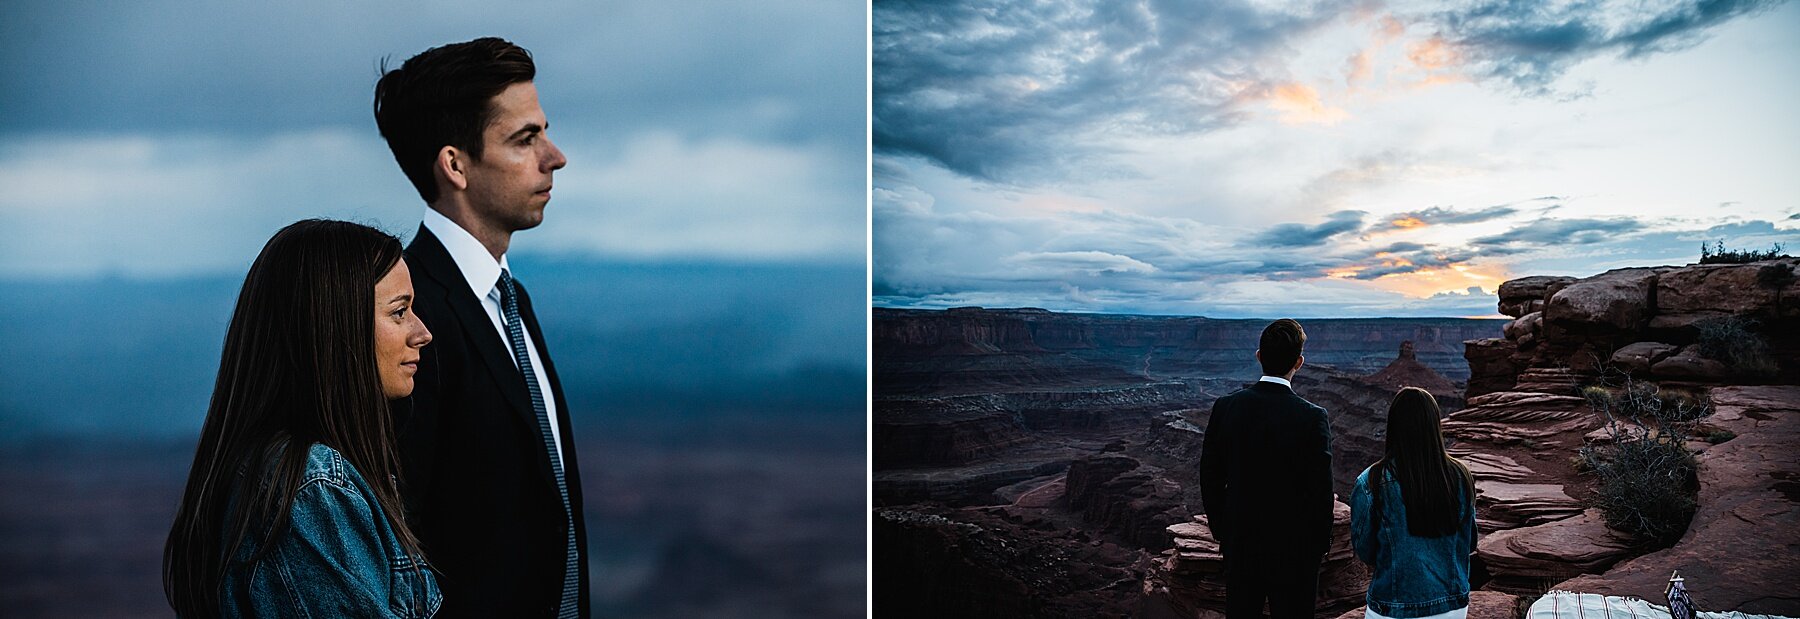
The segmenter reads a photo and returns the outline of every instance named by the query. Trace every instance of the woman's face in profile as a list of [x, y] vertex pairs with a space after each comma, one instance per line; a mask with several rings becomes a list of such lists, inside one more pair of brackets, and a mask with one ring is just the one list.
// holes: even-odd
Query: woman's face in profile
[[382, 389], [387, 399], [397, 399], [409, 396], [414, 388], [414, 378], [420, 357], [420, 349], [432, 340], [430, 332], [412, 311], [414, 290], [407, 265], [402, 258], [375, 285], [375, 355]]

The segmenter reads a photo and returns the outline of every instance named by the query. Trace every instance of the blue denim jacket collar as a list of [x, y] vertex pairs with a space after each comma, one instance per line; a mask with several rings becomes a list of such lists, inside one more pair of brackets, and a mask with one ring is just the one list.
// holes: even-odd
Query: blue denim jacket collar
[[221, 616], [229, 618], [245, 616], [357, 616], [415, 618], [433, 616], [443, 600], [434, 575], [423, 558], [406, 553], [368, 483], [338, 451], [319, 443], [309, 448], [307, 461], [289, 511], [290, 523], [268, 551], [254, 561], [260, 539], [247, 539], [226, 571], [220, 592]]

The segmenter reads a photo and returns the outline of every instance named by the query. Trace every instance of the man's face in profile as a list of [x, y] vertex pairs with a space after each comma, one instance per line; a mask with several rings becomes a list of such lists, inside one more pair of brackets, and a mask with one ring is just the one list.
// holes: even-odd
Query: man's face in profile
[[548, 123], [539, 103], [535, 84], [521, 81], [509, 86], [491, 100], [493, 116], [483, 132], [484, 145], [481, 159], [471, 162], [466, 171], [470, 204], [476, 214], [503, 229], [514, 231], [532, 228], [542, 223], [544, 209], [550, 198], [553, 172], [566, 164], [566, 158], [546, 135]]

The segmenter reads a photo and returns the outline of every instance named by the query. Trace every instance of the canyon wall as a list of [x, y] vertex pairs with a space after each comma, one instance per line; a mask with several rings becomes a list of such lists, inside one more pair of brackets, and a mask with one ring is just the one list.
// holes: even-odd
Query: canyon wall
[[[1589, 277], [1529, 277], [1508, 281], [1499, 288], [1499, 311], [1514, 318], [1499, 337], [1469, 341], [1466, 355], [1472, 370], [1467, 389], [1467, 407], [1448, 416], [1443, 431], [1477, 478], [1480, 539], [1477, 557], [1491, 577], [1484, 588], [1530, 595], [1548, 588], [1659, 600], [1671, 571], [1680, 570], [1699, 609], [1800, 615], [1800, 564], [1792, 560], [1800, 548], [1800, 461], [1794, 448], [1800, 416], [1800, 283], [1764, 273], [1793, 270], [1799, 262], [1791, 258], [1753, 263], [1615, 269]], [[1592, 508], [1598, 489], [1593, 475], [1578, 468], [1580, 450], [1614, 440], [1609, 422], [1647, 425], [1655, 435], [1669, 436], [1651, 419], [1608, 419], [1590, 402], [1595, 386], [1615, 394], [1630, 386], [1678, 392], [1708, 403], [1710, 414], [1695, 420], [1685, 447], [1696, 465], [1696, 480], [1664, 480], [1678, 488], [1692, 483], [1698, 509], [1678, 542], [1657, 544], [1610, 527], [1601, 510]]]

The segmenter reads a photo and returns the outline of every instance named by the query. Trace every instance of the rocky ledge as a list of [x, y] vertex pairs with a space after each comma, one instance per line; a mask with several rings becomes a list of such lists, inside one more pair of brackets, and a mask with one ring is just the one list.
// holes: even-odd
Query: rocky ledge
[[[1499, 311], [1515, 318], [1498, 338], [1467, 341], [1465, 355], [1471, 366], [1467, 407], [1448, 415], [1443, 425], [1453, 453], [1469, 465], [1477, 480], [1480, 539], [1476, 555], [1490, 577], [1483, 588], [1533, 596], [1549, 588], [1660, 600], [1671, 571], [1680, 570], [1699, 609], [1800, 615], [1800, 501], [1800, 391], [1800, 299], [1800, 282], [1767, 288], [1759, 272], [1793, 269], [1800, 261], [1786, 258], [1756, 263], [1617, 269], [1586, 278], [1534, 277], [1510, 281], [1500, 287]], [[1711, 402], [1714, 413], [1699, 420], [1692, 434], [1713, 440], [1689, 442], [1698, 466], [1698, 509], [1685, 535], [1674, 546], [1660, 550], [1607, 527], [1599, 511], [1585, 508], [1595, 491], [1593, 477], [1575, 470], [1580, 447], [1612, 439], [1580, 391], [1584, 386], [1618, 379], [1623, 372], [1635, 382], [1672, 386]], [[1734, 336], [1757, 347], [1758, 363], [1715, 357], [1721, 324], [1740, 330]]]
[[[1677, 381], [1705, 385], [1793, 383], [1800, 379], [1800, 355], [1792, 326], [1800, 317], [1800, 278], [1777, 288], [1765, 284], [1764, 271], [1800, 268], [1800, 259], [1785, 258], [1744, 264], [1716, 264], [1617, 269], [1582, 279], [1563, 277], [1527, 277], [1506, 282], [1499, 287], [1499, 312], [1516, 318], [1503, 328], [1503, 337], [1466, 341], [1465, 357], [1470, 363], [1469, 397], [1500, 391], [1551, 391], [1540, 386], [1523, 388], [1519, 383], [1549, 377], [1571, 387], [1608, 366], [1629, 371], [1639, 379]], [[1743, 319], [1762, 321], [1764, 331], [1773, 335], [1770, 354], [1774, 367], [1744, 368], [1704, 355], [1699, 336], [1710, 320]]]
[[1671, 571], [1679, 569], [1699, 610], [1729, 610], [1800, 617], [1800, 479], [1800, 386], [1721, 387], [1712, 391], [1715, 413], [1704, 421], [1703, 431], [1734, 433], [1735, 437], [1709, 448], [1696, 457], [1700, 487], [1698, 496], [1699, 508], [1686, 535], [1672, 547], [1631, 559], [1599, 575], [1581, 576], [1554, 586], [1558, 589], [1659, 600]]
[[[1167, 531], [1175, 545], [1151, 563], [1148, 576], [1143, 580], [1144, 617], [1198, 617], [1221, 616], [1224, 609], [1223, 557], [1205, 515], [1195, 515], [1192, 521], [1168, 526]], [[1334, 502], [1332, 544], [1321, 565], [1317, 605], [1321, 611], [1361, 604], [1369, 582], [1368, 568], [1355, 558], [1350, 539], [1350, 508], [1342, 502]]]

